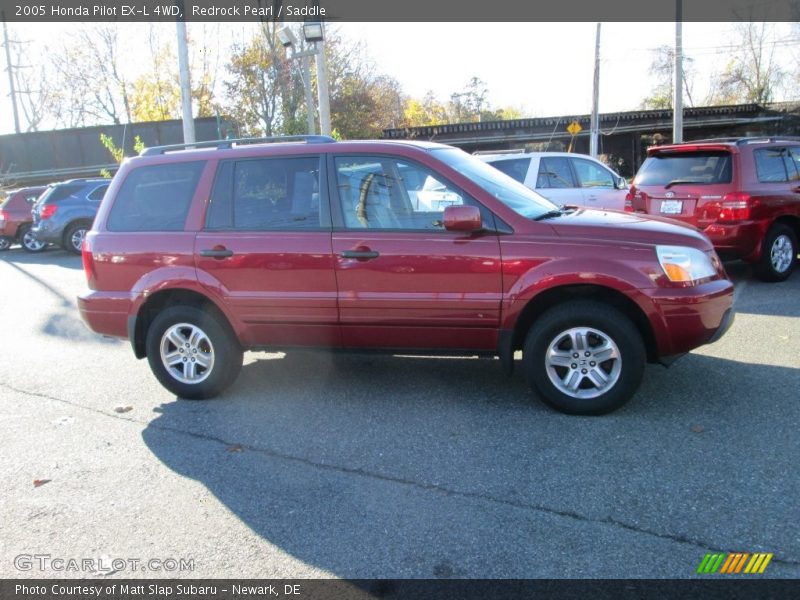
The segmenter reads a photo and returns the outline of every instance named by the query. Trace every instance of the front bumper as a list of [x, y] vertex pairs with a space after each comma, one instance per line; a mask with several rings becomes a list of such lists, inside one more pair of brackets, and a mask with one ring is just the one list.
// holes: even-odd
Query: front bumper
[[658, 288], [650, 297], [655, 313], [650, 320], [654, 330], [659, 359], [686, 353], [700, 346], [718, 341], [730, 327], [734, 319], [733, 300], [734, 284], [726, 279], [719, 279], [696, 286], [684, 288]]
[[63, 243], [63, 231], [61, 228], [54, 226], [48, 219], [43, 221], [40, 221], [34, 225], [31, 231], [40, 242], [59, 245]]

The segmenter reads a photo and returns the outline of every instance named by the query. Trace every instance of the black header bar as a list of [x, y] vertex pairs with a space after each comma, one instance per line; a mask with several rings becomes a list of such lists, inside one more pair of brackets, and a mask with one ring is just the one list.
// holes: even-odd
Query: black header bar
[[[199, 22], [311, 21], [356, 22], [499, 22], [514, 21], [537, 22], [671, 22], [676, 20], [676, 2], [672, 0], [567, 0], [545, 1], [519, 0], [203, 0], [50, 0], [0, 0], [0, 10], [7, 22], [169, 22], [178, 19]], [[761, 21], [784, 22], [800, 21], [800, 0], [683, 0], [682, 17], [685, 22], [712, 22]], [[409, 27], [409, 39], [413, 39], [413, 29]]]

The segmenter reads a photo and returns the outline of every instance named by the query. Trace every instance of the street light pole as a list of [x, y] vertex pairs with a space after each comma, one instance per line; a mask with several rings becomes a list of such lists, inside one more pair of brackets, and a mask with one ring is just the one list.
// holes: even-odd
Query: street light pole
[[305, 96], [305, 100], [307, 109], [307, 120], [308, 134], [313, 135], [316, 133], [315, 128], [315, 122], [313, 96], [311, 86], [311, 77], [310, 58], [308, 54], [304, 54], [302, 57], [303, 65], [303, 80]]

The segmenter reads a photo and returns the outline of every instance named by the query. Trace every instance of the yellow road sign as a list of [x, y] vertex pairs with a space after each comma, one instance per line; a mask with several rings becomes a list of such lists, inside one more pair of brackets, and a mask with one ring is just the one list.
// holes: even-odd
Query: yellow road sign
[[581, 132], [582, 128], [580, 124], [576, 121], [573, 121], [568, 125], [567, 130], [570, 134], [574, 136]]

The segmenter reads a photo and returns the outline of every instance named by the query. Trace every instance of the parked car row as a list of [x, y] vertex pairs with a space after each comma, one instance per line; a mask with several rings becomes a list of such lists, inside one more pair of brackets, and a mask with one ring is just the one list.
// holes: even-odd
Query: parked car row
[[77, 299], [82, 318], [96, 333], [129, 339], [136, 358], [146, 358], [159, 383], [181, 398], [212, 398], [233, 383], [242, 367], [243, 351], [297, 347], [395, 352], [495, 355], [510, 374], [519, 350], [527, 379], [547, 404], [569, 414], [602, 414], [622, 406], [637, 391], [648, 361], [665, 363], [724, 334], [733, 321], [733, 287], [708, 237], [696, 228], [669, 219], [621, 211], [557, 205], [474, 156], [445, 145], [424, 142], [336, 141], [323, 135], [290, 138], [226, 141], [149, 149], [124, 163], [112, 182], [84, 244], [83, 261], [89, 289]]
[[75, 254], [80, 254], [85, 234], [91, 227], [101, 200], [109, 186], [109, 179], [74, 179], [45, 186], [38, 186], [9, 191], [5, 200], [0, 206], [0, 250], [6, 250], [14, 244], [19, 244], [28, 252], [40, 252], [51, 244], [55, 245]]

